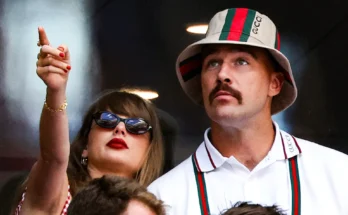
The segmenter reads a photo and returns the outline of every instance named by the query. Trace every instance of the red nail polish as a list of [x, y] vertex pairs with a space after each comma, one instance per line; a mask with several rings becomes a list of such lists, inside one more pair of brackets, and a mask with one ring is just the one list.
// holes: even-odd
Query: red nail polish
[[60, 57], [64, 58], [65, 57], [64, 53], [61, 52], [59, 55]]
[[66, 73], [68, 73], [68, 71], [66, 70], [63, 71]]
[[69, 70], [71, 70], [71, 66], [69, 64], [66, 68]]

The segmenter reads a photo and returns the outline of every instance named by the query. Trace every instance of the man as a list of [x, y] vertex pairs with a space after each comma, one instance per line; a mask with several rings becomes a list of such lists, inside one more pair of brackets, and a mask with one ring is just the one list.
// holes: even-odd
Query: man
[[157, 199], [153, 194], [148, 192], [145, 187], [142, 186], [135, 181], [130, 179], [112, 176], [104, 176], [90, 182], [90, 184], [81, 190], [72, 200], [65, 214], [72, 215], [150, 215], [165, 215], [165, 209], [162, 201]]
[[172, 208], [167, 213], [178, 215], [218, 214], [232, 203], [244, 201], [266, 205], [277, 205], [287, 213], [296, 215], [329, 214], [341, 215], [348, 214], [348, 155], [293, 136], [281, 130], [271, 116], [284, 110], [295, 101], [297, 94], [296, 85], [288, 59], [280, 51], [280, 37], [275, 25], [267, 16], [253, 10], [244, 8], [232, 8], [219, 12], [212, 18], [205, 38], [189, 46], [179, 55], [176, 65], [177, 76], [186, 94], [198, 104], [204, 104], [206, 112], [211, 121], [211, 128], [207, 129], [204, 135], [204, 141], [192, 155], [172, 170], [151, 184], [148, 189]]

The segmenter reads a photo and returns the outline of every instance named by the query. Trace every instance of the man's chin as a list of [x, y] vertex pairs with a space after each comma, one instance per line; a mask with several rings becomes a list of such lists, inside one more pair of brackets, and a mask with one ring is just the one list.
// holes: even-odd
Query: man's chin
[[208, 113], [209, 116], [213, 121], [218, 122], [222, 121], [231, 120], [238, 118], [238, 110], [235, 108], [228, 106], [221, 106], [217, 108], [215, 108]]

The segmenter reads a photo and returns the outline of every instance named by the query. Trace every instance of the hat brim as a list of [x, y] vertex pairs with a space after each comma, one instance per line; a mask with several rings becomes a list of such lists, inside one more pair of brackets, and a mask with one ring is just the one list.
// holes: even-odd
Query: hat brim
[[284, 82], [281, 90], [279, 94], [273, 97], [271, 109], [271, 114], [273, 115], [279, 112], [284, 110], [293, 104], [296, 99], [297, 95], [297, 90], [295, 82], [289, 61], [281, 52], [274, 48], [271, 48], [263, 44], [259, 41], [251, 37], [247, 42], [237, 41], [219, 40], [219, 35], [218, 34], [212, 35], [190, 45], [182, 51], [177, 59], [176, 64], [176, 72], [180, 83], [186, 94], [196, 103], [203, 106], [202, 92], [201, 85], [200, 71], [196, 71], [196, 74], [192, 74], [190, 80], [184, 80], [183, 76], [180, 70], [180, 64], [190, 58], [199, 55], [201, 52], [202, 46], [208, 44], [231, 44], [251, 46], [255, 47], [264, 48], [268, 50], [279, 64], [283, 68], [287, 74]]

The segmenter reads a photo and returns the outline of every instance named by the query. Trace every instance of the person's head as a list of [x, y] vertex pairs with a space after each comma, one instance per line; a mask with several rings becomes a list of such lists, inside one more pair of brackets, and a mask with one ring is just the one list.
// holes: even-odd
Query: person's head
[[120, 90], [114, 90], [105, 93], [91, 105], [85, 116], [81, 127], [74, 142], [72, 143], [71, 148], [68, 171], [69, 181], [73, 191], [87, 183], [91, 179], [103, 176], [105, 174], [122, 176], [130, 178], [134, 178], [141, 184], [148, 185], [161, 174], [163, 163], [163, 147], [162, 136], [159, 122], [154, 105], [149, 101], [143, 99], [137, 95]]
[[260, 113], [267, 117], [277, 113], [287, 108], [296, 100], [297, 90], [288, 59], [280, 51], [280, 37], [275, 25], [267, 16], [253, 10], [245, 8], [231, 8], [219, 12], [211, 19], [205, 38], [189, 46], [179, 55], [176, 65], [177, 76], [186, 94], [197, 103], [205, 106], [206, 111], [209, 117], [220, 124], [230, 123], [232, 119], [246, 119], [255, 116]]
[[228, 124], [231, 118], [248, 118], [261, 112], [271, 115], [271, 108], [272, 98], [280, 93], [283, 82], [283, 74], [281, 68], [275, 64], [267, 50], [257, 47], [226, 44], [222, 45], [221, 44], [203, 46], [202, 51], [202, 70], [201, 74], [202, 94], [204, 105], [207, 113], [210, 118], [220, 124]]
[[283, 211], [278, 207], [274, 205], [272, 206], [263, 206], [259, 204], [255, 204], [244, 202], [238, 202], [232, 207], [220, 214], [223, 215], [285, 215], [285, 212]]
[[145, 215], [165, 215], [165, 208], [163, 202], [159, 200], [151, 193], [146, 190], [146, 188], [135, 181], [128, 178], [104, 176], [101, 178], [95, 179], [90, 182], [90, 184], [77, 193], [75, 197], [72, 200], [68, 208], [68, 215], [136, 215], [140, 214]]

